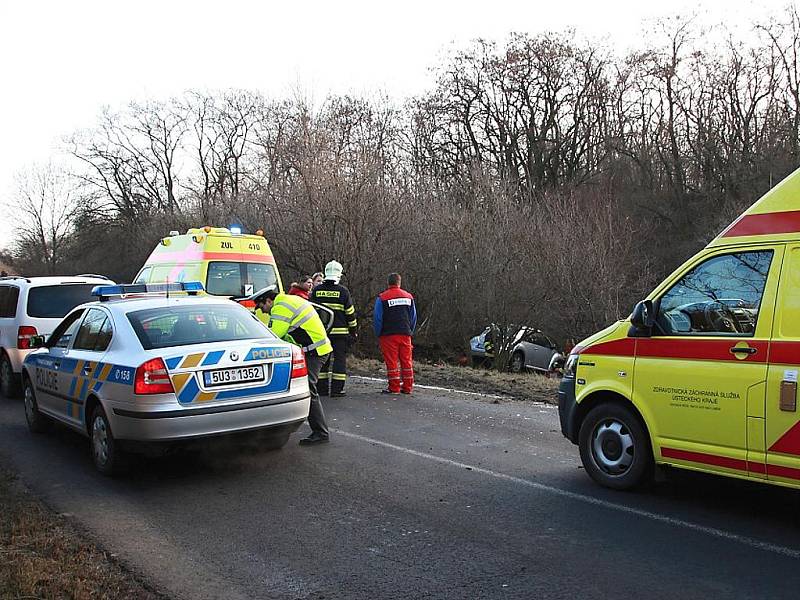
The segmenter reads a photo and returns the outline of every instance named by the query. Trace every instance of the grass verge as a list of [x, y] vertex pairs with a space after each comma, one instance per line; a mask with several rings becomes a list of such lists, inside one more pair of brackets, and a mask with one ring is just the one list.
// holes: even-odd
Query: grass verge
[[[560, 380], [533, 373], [514, 374], [479, 368], [464, 367], [438, 363], [414, 362], [415, 383], [494, 395], [506, 396], [510, 399], [543, 402], [557, 405], [557, 391]], [[348, 357], [348, 369], [351, 374], [375, 377], [385, 377], [385, 370], [382, 362], [375, 359]]]
[[17, 599], [73, 599], [77, 600], [122, 598], [140, 600], [162, 599], [167, 597], [153, 589], [137, 576], [129, 571], [110, 554], [91, 542], [66, 519], [54, 513], [30, 494], [7, 467], [0, 463], [0, 598]]

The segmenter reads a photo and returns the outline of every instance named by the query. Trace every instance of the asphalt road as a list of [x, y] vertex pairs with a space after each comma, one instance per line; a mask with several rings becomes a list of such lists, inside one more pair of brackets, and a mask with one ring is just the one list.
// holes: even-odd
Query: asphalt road
[[419, 389], [411, 398], [378, 395], [379, 383], [351, 380], [348, 397], [326, 401], [325, 406], [333, 433], [331, 445], [301, 448], [296, 442], [308, 431], [303, 427], [282, 451], [266, 452], [214, 448], [199, 455], [137, 460], [125, 477], [111, 480], [94, 472], [86, 439], [64, 429], [36, 437], [27, 432], [21, 401], [0, 399], [0, 451], [9, 457], [25, 482], [55, 508], [88, 529], [108, 549], [177, 598], [453, 598], [797, 598], [800, 591], [800, 497], [796, 491], [689, 473], [672, 473], [666, 481], [636, 493], [613, 492], [595, 486], [581, 469], [576, 449], [560, 435], [556, 408], [545, 405], [485, 399], [477, 396]]

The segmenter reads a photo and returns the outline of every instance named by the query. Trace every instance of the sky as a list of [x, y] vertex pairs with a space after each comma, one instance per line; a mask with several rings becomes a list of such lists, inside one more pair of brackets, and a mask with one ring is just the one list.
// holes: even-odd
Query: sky
[[[660, 17], [691, 13], [710, 23], [744, 24], [786, 5], [786, 1], [768, 0], [678, 0], [662, 3], [627, 0], [615, 1], [406, 0], [402, 2], [343, 0], [287, 2], [232, 0], [210, 2], [206, 0], [68, 1], [0, 0], [0, 206], [7, 205], [13, 197], [15, 173], [57, 156], [63, 138], [76, 130], [93, 126], [102, 107], [119, 108], [134, 100], [166, 99], [189, 90], [252, 89], [271, 97], [285, 97], [299, 91], [317, 101], [336, 93], [383, 94], [399, 99], [423, 92], [433, 84], [430, 69], [448, 53], [479, 37], [502, 42], [512, 32], [538, 33], [573, 28], [579, 37], [608, 40], [621, 51], [641, 43], [647, 22]], [[3, 209], [0, 213], [0, 248], [6, 247], [13, 236], [14, 213]]]

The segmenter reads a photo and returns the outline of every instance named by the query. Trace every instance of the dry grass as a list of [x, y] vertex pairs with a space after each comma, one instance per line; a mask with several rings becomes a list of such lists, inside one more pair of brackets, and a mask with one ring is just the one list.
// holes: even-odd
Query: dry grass
[[[516, 374], [436, 363], [414, 362], [415, 383], [484, 393], [495, 395], [502, 395], [518, 400], [538, 401], [556, 404], [559, 380], [532, 373]], [[372, 359], [348, 357], [348, 369], [352, 374], [376, 377], [385, 377], [385, 370], [382, 362]]]
[[166, 598], [142, 582], [106, 552], [85, 539], [63, 518], [56, 515], [28, 493], [9, 471], [0, 466], [0, 598], [95, 599], [101, 598], [156, 599]]

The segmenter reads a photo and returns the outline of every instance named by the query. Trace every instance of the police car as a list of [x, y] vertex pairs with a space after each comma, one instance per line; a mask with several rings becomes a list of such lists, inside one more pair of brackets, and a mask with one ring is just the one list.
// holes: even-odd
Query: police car
[[79, 306], [67, 315], [46, 342], [40, 337], [33, 341], [40, 348], [27, 356], [23, 366], [24, 403], [29, 429], [36, 433], [46, 430], [51, 420], [60, 421], [90, 438], [96, 469], [107, 475], [118, 469], [127, 442], [170, 442], [270, 427], [266, 440], [272, 448], [282, 446], [308, 415], [310, 400], [305, 359], [299, 348], [276, 338], [249, 310], [226, 299], [196, 295], [204, 290], [199, 282], [150, 285], [98, 286], [91, 292], [98, 300]]

